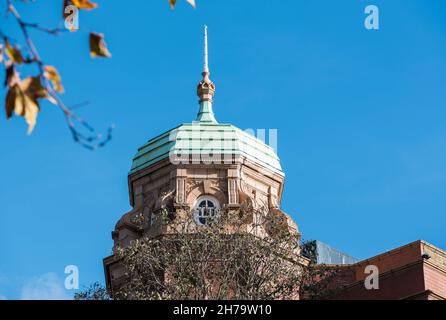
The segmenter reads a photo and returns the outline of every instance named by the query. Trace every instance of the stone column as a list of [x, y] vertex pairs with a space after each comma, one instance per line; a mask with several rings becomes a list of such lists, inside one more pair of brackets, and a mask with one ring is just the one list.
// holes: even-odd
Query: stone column
[[228, 169], [228, 205], [230, 206], [239, 205], [239, 197], [237, 185], [239, 177], [238, 168], [233, 168], [235, 169]]
[[176, 195], [175, 202], [178, 204], [182, 205], [186, 203], [186, 178], [187, 176], [186, 169], [177, 169], [176, 172]]

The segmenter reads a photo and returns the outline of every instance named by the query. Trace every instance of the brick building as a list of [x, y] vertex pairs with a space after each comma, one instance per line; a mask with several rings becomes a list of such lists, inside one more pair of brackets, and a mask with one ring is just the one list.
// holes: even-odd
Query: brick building
[[[220, 208], [237, 211], [241, 206], [249, 206], [255, 209], [266, 208], [270, 214], [279, 217], [286, 227], [300, 239], [300, 234], [296, 223], [280, 207], [285, 176], [278, 157], [273, 149], [260, 140], [230, 124], [218, 123], [213, 112], [214, 84], [211, 80], [207, 60], [207, 36], [205, 31], [205, 48], [203, 77], [198, 85], [199, 109], [195, 122], [182, 124], [152, 139], [139, 148], [128, 176], [129, 196], [132, 209], [121, 217], [112, 233], [114, 243], [113, 254], [120, 247], [125, 247], [134, 239], [167, 235], [172, 231], [157, 224], [157, 216], [162, 209], [168, 207], [176, 216], [193, 219], [199, 227], [206, 227], [206, 219], [215, 215]], [[446, 252], [423, 241], [417, 241], [363, 261], [356, 260], [326, 247], [317, 258], [315, 262], [337, 270], [333, 285], [337, 289], [330, 299], [446, 299]], [[104, 259], [104, 265], [107, 288], [112, 291], [124, 278], [124, 273], [114, 254]], [[369, 265], [375, 265], [379, 271], [379, 290], [367, 290], [364, 285], [365, 269]], [[131, 220], [140, 213], [151, 223], [141, 232]], [[324, 246], [316, 243], [316, 249]]]
[[[424, 241], [419, 240], [362, 261], [345, 264], [331, 264], [329, 260], [325, 265], [329, 268], [335, 268], [339, 270], [334, 276], [333, 283], [336, 283], [334, 292], [328, 295], [327, 299], [352, 300], [362, 299], [373, 300], [391, 300], [400, 299], [423, 300], [446, 300], [446, 252]], [[365, 282], [366, 278], [370, 273], [366, 271], [366, 266], [377, 266], [378, 274], [378, 289], [366, 289]], [[321, 265], [327, 261], [318, 261]]]
[[[123, 215], [116, 225], [112, 235], [114, 241], [113, 254], [104, 260], [107, 287], [112, 292], [125, 281], [125, 273], [116, 256], [117, 247], [126, 247], [133, 239], [165, 237], [176, 232], [175, 228], [167, 227], [160, 222], [161, 213], [166, 209], [179, 221], [186, 218], [195, 223], [195, 229], [206, 227], [207, 219], [212, 219], [221, 210], [228, 210], [231, 215], [240, 213], [241, 208], [252, 208], [254, 213], [237, 223], [261, 237], [274, 232], [266, 225], [260, 229], [256, 227], [266, 211], [269, 220], [281, 221], [280, 225], [300, 238], [298, 227], [291, 217], [280, 209], [281, 199], [285, 177], [275, 150], [263, 141], [231, 124], [218, 123], [213, 111], [213, 100], [216, 87], [210, 79], [207, 49], [207, 32], [205, 28], [205, 38], [204, 63], [202, 78], [197, 87], [199, 102], [198, 114], [194, 122], [182, 124], [166, 132], [151, 139], [138, 149], [128, 176], [129, 196], [132, 210]], [[149, 222], [143, 231], [139, 230], [133, 221], [140, 214]], [[190, 234], [195, 231], [191, 227]]]

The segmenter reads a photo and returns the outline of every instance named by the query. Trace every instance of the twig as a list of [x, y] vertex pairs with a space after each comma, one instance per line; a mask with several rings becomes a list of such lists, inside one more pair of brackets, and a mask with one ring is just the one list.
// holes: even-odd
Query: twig
[[54, 28], [52, 29], [39, 26], [37, 23], [24, 23], [24, 26], [27, 27], [33, 28], [40, 31], [45, 32], [52, 35], [58, 35], [62, 32], [68, 31], [64, 28]]

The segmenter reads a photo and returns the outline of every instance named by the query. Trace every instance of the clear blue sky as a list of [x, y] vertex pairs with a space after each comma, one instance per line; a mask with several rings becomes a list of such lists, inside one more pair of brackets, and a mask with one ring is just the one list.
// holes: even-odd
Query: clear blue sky
[[[175, 11], [171, 10], [166, 0], [136, 1], [99, 1], [100, 9], [81, 13], [80, 25], [83, 31], [55, 37], [33, 33], [45, 61], [56, 66], [62, 74], [67, 105], [89, 100], [91, 104], [78, 112], [100, 130], [112, 123], [117, 125], [112, 142], [105, 148], [95, 152], [88, 151], [73, 143], [60, 111], [48, 104], [43, 105], [33, 136], [27, 137], [24, 120], [17, 118], [7, 122], [3, 113], [0, 119], [0, 297], [12, 298], [31, 297], [41, 294], [49, 297], [73, 295], [61, 289], [66, 264], [79, 266], [81, 287], [103, 279], [102, 258], [111, 253], [111, 232], [116, 222], [129, 208], [126, 176], [137, 148], [150, 138], [181, 123], [193, 120], [197, 111], [196, 85], [200, 78], [202, 62], [202, 25], [209, 25], [210, 67], [216, 87], [215, 110], [218, 121], [232, 123], [241, 128], [278, 128], [278, 153], [286, 176], [282, 206], [297, 222], [305, 239], [318, 239], [359, 258], [365, 258], [420, 238], [446, 249], [446, 58], [446, 2], [414, 0], [283, 1], [197, 0], [197, 10], [180, 0]], [[26, 19], [43, 21], [45, 26], [58, 25], [61, 8], [49, 0], [38, 0], [37, 4], [19, 5]], [[87, 35], [90, 30], [103, 32], [113, 56], [110, 60], [89, 59]], [[370, 3], [380, 7], [380, 31], [369, 31], [364, 28], [364, 9]], [[12, 28], [13, 21], [0, 16], [1, 28], [19, 38]]]

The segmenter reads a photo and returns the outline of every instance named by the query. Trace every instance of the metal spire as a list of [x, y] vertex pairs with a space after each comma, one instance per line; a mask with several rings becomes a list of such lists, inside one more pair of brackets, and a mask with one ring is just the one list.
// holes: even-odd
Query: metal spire
[[204, 29], [204, 57], [203, 70], [202, 74], [203, 78], [198, 85], [197, 89], [197, 93], [199, 100], [200, 108], [196, 119], [198, 122], [202, 122], [217, 123], [212, 109], [212, 105], [213, 99], [215, 92], [215, 87], [214, 83], [210, 80], [209, 75], [210, 75], [208, 63], [208, 50], [207, 31], [207, 27], [205, 24]]
[[204, 57], [203, 74], [204, 77], [204, 74], [208, 74], [209, 75], [208, 58], [208, 49], [207, 32], [207, 27], [205, 24], [204, 29]]

